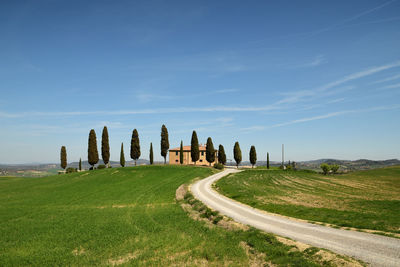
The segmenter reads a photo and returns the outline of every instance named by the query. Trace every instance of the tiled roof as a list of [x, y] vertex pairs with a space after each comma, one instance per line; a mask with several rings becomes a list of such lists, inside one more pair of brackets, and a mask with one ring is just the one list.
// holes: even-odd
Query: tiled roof
[[[183, 151], [191, 151], [191, 146], [183, 146]], [[199, 151], [204, 151], [206, 150], [206, 146], [202, 145], [199, 145]], [[169, 151], [180, 151], [180, 147], [175, 148], [169, 149]]]

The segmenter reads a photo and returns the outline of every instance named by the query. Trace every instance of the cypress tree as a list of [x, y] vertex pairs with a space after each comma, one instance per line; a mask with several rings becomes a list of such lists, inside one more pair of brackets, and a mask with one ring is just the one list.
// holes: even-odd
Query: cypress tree
[[255, 146], [251, 146], [250, 153], [249, 152], [250, 163], [252, 164], [252, 168], [254, 168], [255, 163], [256, 165], [257, 158]]
[[271, 168], [270, 167], [269, 157], [269, 153], [267, 151], [267, 169]]
[[218, 156], [218, 162], [224, 165], [226, 164], [226, 156], [223, 145], [219, 145]]
[[108, 131], [106, 126], [104, 126], [102, 134], [102, 151], [102, 156], [104, 164], [108, 167], [110, 157], [110, 153], [109, 140]]
[[236, 161], [237, 167], [237, 169], [239, 165], [242, 160], [242, 155], [240, 147], [238, 142], [235, 142], [234, 148], [233, 152], [235, 161]]
[[215, 161], [215, 151], [211, 137], [208, 137], [206, 145], [206, 160], [208, 161], [210, 166], [211, 166], [211, 163]]
[[121, 143], [121, 147], [120, 158], [120, 165], [123, 167], [125, 167], [125, 159], [124, 152], [123, 143]]
[[83, 170], [82, 169], [82, 161], [80, 157], [79, 166], [79, 171]]
[[91, 129], [89, 136], [88, 145], [88, 162], [91, 166], [92, 164], [92, 169], [94, 169], [94, 165], [98, 163], [99, 159], [98, 151], [97, 146], [96, 134], [94, 130], [95, 129]]
[[164, 164], [166, 164], [166, 157], [168, 152], [169, 146], [168, 130], [167, 129], [165, 125], [162, 125], [161, 132], [161, 156], [164, 157]]
[[151, 142], [150, 147], [150, 151], [149, 156], [151, 166], [153, 163], [153, 147]]
[[65, 170], [65, 169], [67, 166], [67, 157], [66, 148], [67, 147], [63, 146], [62, 145], [60, 154], [61, 164], [61, 168]]
[[181, 140], [180, 149], [180, 164], [183, 164], [184, 159], [183, 154], [184, 153], [183, 148], [183, 143]]
[[199, 147], [199, 145], [196, 131], [193, 131], [191, 141], [191, 158], [195, 165], [196, 163], [196, 161], [198, 161], [200, 156]]
[[139, 158], [141, 153], [140, 152], [140, 144], [138, 132], [135, 128], [132, 133], [131, 144], [131, 149], [130, 153], [131, 157], [135, 162], [135, 166], [137, 165], [137, 161]]

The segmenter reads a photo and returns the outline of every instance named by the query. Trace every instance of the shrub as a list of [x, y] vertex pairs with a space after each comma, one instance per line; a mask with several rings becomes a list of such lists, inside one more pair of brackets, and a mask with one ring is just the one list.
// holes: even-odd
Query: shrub
[[214, 168], [221, 170], [224, 169], [224, 165], [220, 163], [216, 163], [215, 165], [214, 163]]
[[335, 164], [333, 165], [331, 165], [330, 168], [334, 174], [337, 173], [337, 172], [340, 167], [339, 165]]
[[223, 219], [223, 217], [219, 215], [217, 216], [213, 219], [213, 224], [219, 224], [217, 223]]
[[77, 172], [77, 168], [70, 167], [66, 169], [66, 173], [72, 173]]
[[320, 165], [320, 167], [322, 170], [324, 174], [324, 175], [328, 174], [330, 170], [330, 166], [328, 164], [324, 163]]
[[98, 165], [97, 169], [104, 169], [107, 167], [105, 165], [101, 164], [102, 165]]
[[184, 196], [185, 201], [186, 200], [191, 199], [193, 198], [190, 192], [186, 192]]
[[287, 165], [286, 168], [286, 170], [292, 170], [292, 165]]

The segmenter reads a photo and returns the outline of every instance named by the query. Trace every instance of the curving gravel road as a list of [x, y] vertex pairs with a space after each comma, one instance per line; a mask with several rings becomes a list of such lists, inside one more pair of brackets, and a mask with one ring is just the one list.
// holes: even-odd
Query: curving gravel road
[[191, 186], [191, 190], [196, 198], [200, 200], [208, 206], [217, 211], [232, 218], [238, 222], [249, 225], [262, 230], [286, 237], [317, 247], [325, 248], [337, 253], [354, 257], [374, 266], [400, 266], [400, 239], [386, 237], [384, 236], [352, 231], [337, 229], [289, 219], [278, 215], [270, 214], [240, 203], [221, 195], [211, 188], [212, 184], [219, 179], [231, 173], [238, 172], [234, 169], [226, 169], [221, 172], [206, 178], [195, 183]]

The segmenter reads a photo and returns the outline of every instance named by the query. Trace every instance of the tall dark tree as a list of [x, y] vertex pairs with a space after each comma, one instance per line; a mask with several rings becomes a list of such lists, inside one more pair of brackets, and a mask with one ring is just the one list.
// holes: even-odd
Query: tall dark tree
[[233, 153], [234, 154], [234, 158], [236, 162], [237, 167], [237, 169], [242, 160], [242, 155], [240, 147], [238, 142], [235, 142]]
[[132, 133], [131, 144], [131, 149], [130, 154], [131, 158], [135, 161], [135, 166], [137, 165], [137, 161], [139, 158], [141, 154], [140, 149], [140, 144], [138, 132], [135, 128]]
[[102, 145], [101, 149], [102, 157], [104, 164], [108, 167], [109, 164], [110, 154], [109, 140], [108, 131], [106, 126], [104, 126], [102, 134]]
[[98, 163], [99, 159], [98, 151], [97, 146], [97, 141], [96, 134], [94, 130], [95, 129], [91, 129], [89, 136], [88, 145], [88, 162], [92, 167], [92, 169], [94, 169], [94, 165]]
[[123, 143], [121, 143], [121, 147], [120, 158], [120, 165], [123, 167], [125, 167], [125, 159], [124, 152]]
[[219, 146], [218, 155], [218, 162], [224, 165], [226, 164], [226, 156], [223, 145], [220, 144]]
[[151, 166], [153, 163], [154, 158], [153, 153], [153, 147], [151, 142], [150, 147], [149, 158]]
[[199, 160], [200, 154], [199, 149], [199, 145], [196, 131], [193, 131], [191, 141], [191, 158], [195, 165], [198, 160]]
[[255, 163], [256, 165], [257, 158], [255, 146], [251, 146], [251, 148], [249, 154], [250, 163], [252, 164], [252, 168], [254, 168]]
[[211, 137], [208, 137], [206, 145], [206, 159], [210, 166], [211, 166], [211, 162], [212, 164], [215, 160], [215, 151]]
[[164, 164], [166, 164], [166, 157], [168, 152], [169, 146], [169, 142], [168, 131], [165, 125], [162, 125], [161, 132], [161, 156], [164, 157]]
[[183, 154], [184, 153], [183, 148], [183, 143], [181, 140], [180, 149], [180, 164], [183, 164], [184, 159]]
[[82, 169], [82, 162], [81, 157], [79, 161], [79, 165], [78, 168], [79, 166], [79, 171], [83, 170]]
[[61, 148], [60, 156], [61, 164], [61, 168], [64, 169], [67, 167], [67, 155], [66, 148], [67, 147], [63, 146]]
[[267, 169], [271, 168], [270, 167], [269, 157], [269, 153], [267, 151]]

